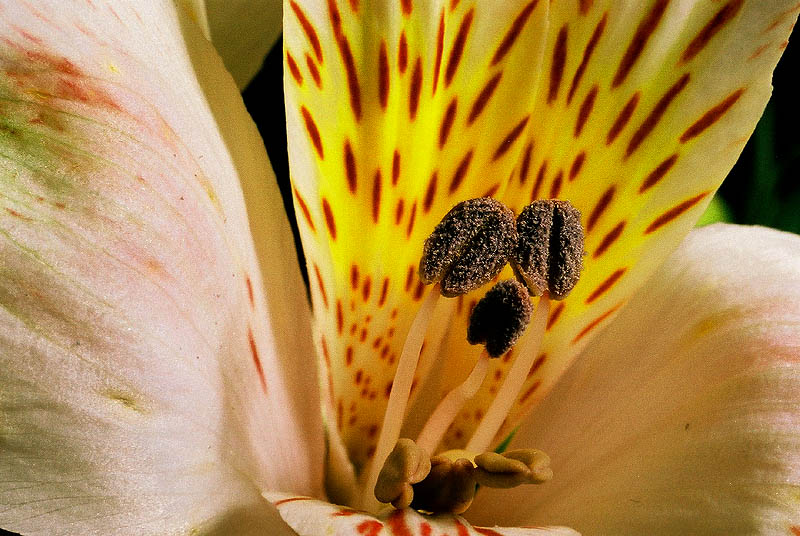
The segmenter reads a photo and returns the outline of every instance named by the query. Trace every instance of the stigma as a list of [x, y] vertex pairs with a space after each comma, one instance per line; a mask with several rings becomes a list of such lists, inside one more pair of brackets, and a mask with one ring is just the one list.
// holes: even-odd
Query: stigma
[[[529, 447], [500, 453], [489, 449], [518, 395], [537, 354], [545, 332], [551, 299], [564, 299], [578, 281], [582, 267], [584, 231], [580, 223], [580, 213], [566, 200], [539, 200], [524, 208], [517, 218], [509, 208], [492, 198], [477, 198], [461, 202], [446, 214], [425, 242], [419, 266], [420, 281], [435, 286], [421, 306], [407, 336], [398, 364], [374, 457], [362, 481], [361, 509], [376, 511], [382, 503], [423, 512], [461, 514], [469, 508], [479, 487], [506, 488], [545, 482], [553, 477], [547, 454]], [[416, 439], [399, 438], [424, 337], [438, 299], [460, 296], [495, 281], [507, 263], [511, 265], [515, 278], [496, 282], [473, 307], [465, 337], [470, 344], [483, 346], [471, 372], [461, 384], [450, 391], [431, 413]], [[440, 441], [466, 402], [474, 397], [486, 377], [490, 361], [508, 352], [528, 332], [505, 379], [463, 450], [438, 452]], [[535, 308], [530, 298], [539, 297]]]

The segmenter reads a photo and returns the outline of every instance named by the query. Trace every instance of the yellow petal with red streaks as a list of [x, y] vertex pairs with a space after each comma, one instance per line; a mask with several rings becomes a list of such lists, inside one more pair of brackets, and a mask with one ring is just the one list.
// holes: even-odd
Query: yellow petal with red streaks
[[[285, 81], [293, 192], [309, 270], [322, 367], [328, 371], [329, 408], [358, 471], [373, 451], [396, 364], [406, 333], [426, 291], [415, 273], [424, 240], [439, 220], [459, 200], [500, 192], [511, 175], [533, 104], [546, 28], [547, 2], [420, 2], [409, 0], [395, 2], [290, 0], [285, 3]], [[448, 316], [429, 332], [419, 374], [428, 369]]]
[[[581, 211], [587, 235], [585, 265], [581, 280], [567, 300], [553, 305], [547, 335], [517, 402], [498, 437], [505, 436], [551, 387], [583, 345], [598, 331], [688, 232], [735, 161], [751, 133], [769, 97], [771, 73], [780, 56], [800, 8], [796, 1], [744, 1], [707, 2], [668, 0], [637, 2], [571, 0], [551, 2], [549, 31], [541, 81], [515, 174], [499, 196], [517, 211], [533, 198], [567, 198]], [[445, 440], [449, 446], [458, 446], [473, 430], [511, 363], [511, 357], [497, 361], [480, 395], [465, 409]], [[468, 369], [472, 358], [457, 331], [448, 341], [452, 370]]]

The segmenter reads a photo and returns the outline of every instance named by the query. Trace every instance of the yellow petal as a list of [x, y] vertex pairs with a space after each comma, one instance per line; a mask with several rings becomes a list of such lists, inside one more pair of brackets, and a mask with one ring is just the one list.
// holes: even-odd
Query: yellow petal
[[[423, 238], [452, 205], [466, 198], [491, 194], [518, 210], [535, 197], [568, 199], [581, 210], [588, 234], [584, 276], [568, 300], [554, 306], [540, 357], [501, 435], [506, 433], [549, 389], [584, 344], [608, 321], [691, 227], [740, 152], [768, 99], [770, 77], [799, 9], [789, 0], [713, 3], [655, 0], [647, 2], [588, 1], [522, 2], [457, 1], [424, 3], [408, 0], [391, 3], [344, 0], [321, 2], [290, 0], [285, 3], [285, 82], [293, 187], [301, 234], [308, 259], [320, 360], [331, 381], [325, 383], [327, 410], [341, 432], [348, 451], [358, 470], [371, 455], [399, 349], [425, 290], [415, 276]], [[479, 352], [465, 343], [466, 318], [479, 293], [441, 305], [437, 324], [429, 331], [418, 374], [421, 381], [435, 359], [443, 361], [440, 390], [464, 379]], [[498, 360], [479, 396], [465, 409], [444, 440], [449, 448], [463, 445], [503, 377], [508, 360]]]

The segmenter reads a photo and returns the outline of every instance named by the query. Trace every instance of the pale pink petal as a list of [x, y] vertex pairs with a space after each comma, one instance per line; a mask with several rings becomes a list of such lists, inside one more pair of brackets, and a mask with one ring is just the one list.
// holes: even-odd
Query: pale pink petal
[[252, 528], [278, 534], [274, 509], [260, 497], [267, 488], [318, 494], [322, 448], [313, 377], [298, 382], [311, 356], [307, 306], [288, 228], [266, 155], [233, 83], [204, 37], [170, 2], [52, 1], [0, 3], [0, 420], [0, 526], [27, 534], [186, 534], [194, 531], [245, 534]]
[[451, 515], [428, 516], [411, 509], [398, 510], [389, 508], [377, 516], [361, 511], [335, 505], [308, 497], [273, 493], [265, 496], [274, 503], [283, 519], [301, 536], [449, 536], [575, 536], [579, 533], [564, 527], [531, 527], [521, 528], [499, 527], [474, 527], [461, 516]]
[[565, 523], [589, 534], [799, 534], [800, 524], [800, 237], [762, 228], [716, 225], [694, 231], [679, 249], [629, 303], [614, 322], [586, 348], [579, 360], [517, 434], [514, 443], [544, 449], [551, 457], [555, 478], [546, 485], [501, 493], [481, 492], [473, 512], [476, 520], [499, 519], [507, 523]]

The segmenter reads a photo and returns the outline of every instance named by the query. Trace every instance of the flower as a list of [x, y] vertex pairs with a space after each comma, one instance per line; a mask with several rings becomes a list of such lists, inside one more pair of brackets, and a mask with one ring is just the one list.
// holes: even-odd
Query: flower
[[[0, 5], [0, 384], [0, 526], [27, 534], [292, 534], [327, 533], [380, 534], [384, 520], [317, 500], [363, 493], [396, 360], [415, 314], [429, 293], [414, 274], [423, 239], [450, 206], [469, 197], [493, 194], [518, 212], [532, 196], [567, 199], [582, 210], [587, 233], [583, 275], [569, 298], [552, 308], [539, 356], [495, 443], [522, 422], [513, 443], [548, 451], [556, 478], [542, 487], [480, 491], [469, 517], [479, 523], [565, 524], [590, 533], [800, 533], [798, 511], [800, 238], [773, 231], [721, 225], [693, 232], [678, 246], [741, 150], [769, 96], [769, 78], [800, 8], [789, 1], [669, 2], [445, 2], [287, 1], [284, 12], [287, 110], [294, 198], [308, 264], [313, 321], [286, 219], [262, 144], [237, 95], [236, 86], [192, 21], [169, 2], [109, 3], [85, 2]], [[432, 401], [467, 374], [478, 354], [462, 340], [471, 295], [437, 305], [422, 354], [413, 409], [403, 421], [407, 433], [420, 429]], [[399, 509], [383, 518], [392, 533], [537, 534], [537, 529], [474, 529], [458, 516], [427, 517]], [[463, 446], [513, 359], [498, 359], [484, 387], [462, 412], [444, 439], [443, 448]], [[320, 360], [321, 382], [310, 374]]]

